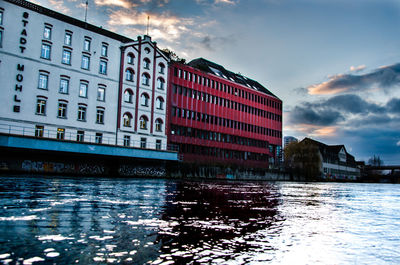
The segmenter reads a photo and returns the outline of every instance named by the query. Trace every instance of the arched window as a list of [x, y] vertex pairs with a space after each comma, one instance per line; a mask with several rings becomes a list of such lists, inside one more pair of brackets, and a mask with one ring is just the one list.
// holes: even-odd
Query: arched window
[[149, 97], [147, 93], [143, 93], [141, 96], [141, 105], [144, 106], [149, 106]]
[[163, 78], [158, 78], [157, 81], [157, 88], [163, 90], [164, 90], [165, 86], [165, 82]]
[[156, 119], [155, 124], [155, 130], [158, 132], [162, 132], [163, 122], [161, 119]]
[[161, 97], [157, 97], [156, 102], [156, 108], [160, 110], [163, 110], [164, 108], [164, 99]]
[[132, 64], [133, 66], [134, 62], [134, 59], [135, 57], [133, 53], [128, 53], [127, 58], [127, 62], [128, 64]]
[[164, 74], [165, 72], [165, 65], [163, 63], [159, 63], [158, 67], [159, 65], [158, 69], [159, 67], [158, 71], [159, 69], [159, 73]]
[[150, 75], [146, 73], [145, 72], [142, 76], [142, 84], [148, 86], [149, 86], [150, 82]]
[[132, 69], [128, 68], [127, 70], [126, 68], [126, 80], [128, 81], [132, 81], [133, 83], [134, 79], [134, 71]]
[[143, 67], [146, 69], [150, 69], [150, 60], [148, 58], [144, 58], [143, 63]]
[[132, 103], [133, 101], [133, 93], [131, 89], [126, 89], [124, 93], [124, 101], [128, 103]]
[[129, 113], [125, 113], [123, 116], [123, 125], [126, 127], [131, 127], [132, 121], [132, 115]]
[[148, 119], [147, 117], [143, 115], [144, 116], [141, 116], [139, 120], [140, 124], [140, 129], [144, 129], [145, 130], [147, 129]]

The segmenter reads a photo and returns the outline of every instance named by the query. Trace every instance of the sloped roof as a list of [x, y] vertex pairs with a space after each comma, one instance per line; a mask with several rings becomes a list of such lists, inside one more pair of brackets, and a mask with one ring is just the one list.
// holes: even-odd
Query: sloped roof
[[278, 99], [274, 94], [262, 85], [256, 81], [242, 75], [230, 71], [226, 69], [220, 65], [210, 61], [203, 58], [198, 58], [189, 62], [188, 65], [198, 69], [225, 79], [242, 85], [254, 90], [270, 95]]
[[300, 142], [307, 141], [305, 142], [310, 142], [318, 146], [322, 155], [329, 154], [339, 154], [340, 150], [343, 148], [345, 152], [347, 157], [347, 161], [353, 161], [354, 163], [355, 159], [354, 156], [348, 153], [344, 145], [327, 145], [318, 141], [306, 137]]

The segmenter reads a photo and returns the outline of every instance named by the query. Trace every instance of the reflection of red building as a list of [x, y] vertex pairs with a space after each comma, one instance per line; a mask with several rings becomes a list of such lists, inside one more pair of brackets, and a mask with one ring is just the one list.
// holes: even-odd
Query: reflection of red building
[[168, 98], [168, 143], [179, 146], [179, 152], [184, 162], [194, 162], [208, 164], [212, 163], [225, 165], [234, 164], [244, 167], [261, 168], [267, 168], [270, 161], [276, 158], [277, 152], [281, 147], [282, 139], [282, 101], [259, 83], [241, 75], [229, 71], [219, 65], [201, 58], [186, 64], [175, 62], [170, 64]]

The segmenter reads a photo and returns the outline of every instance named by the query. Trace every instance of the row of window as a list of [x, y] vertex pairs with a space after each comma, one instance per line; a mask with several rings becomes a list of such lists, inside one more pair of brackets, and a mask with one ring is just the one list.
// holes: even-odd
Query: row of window
[[174, 94], [177, 94], [187, 96], [187, 97], [203, 101], [209, 103], [233, 109], [233, 110], [237, 110], [262, 117], [270, 119], [277, 121], [282, 122], [282, 116], [277, 114], [260, 109], [230, 100], [203, 92], [197, 91], [197, 90], [173, 84], [172, 86]]
[[246, 160], [265, 162], [268, 161], [268, 155], [259, 153], [239, 151], [237, 150], [232, 150], [213, 147], [202, 146], [190, 144], [184, 144], [172, 143], [178, 145], [179, 145], [179, 152], [185, 154], [192, 154], [197, 155], [208, 156], [213, 159], [219, 159], [219, 158], [223, 159]]
[[264, 105], [272, 107], [277, 109], [282, 110], [282, 104], [278, 102], [269, 99], [247, 91], [231, 86], [227, 85], [200, 75], [194, 74], [185, 70], [180, 69], [175, 67], [174, 70], [174, 76], [205, 86], [234, 95], [256, 102], [260, 103]]
[[[140, 99], [141, 106], [149, 107], [150, 98], [149, 95], [145, 92], [141, 94]], [[132, 90], [128, 88], [124, 92], [124, 102], [129, 103], [133, 103], [133, 94]], [[164, 108], [164, 101], [163, 97], [160, 96], [156, 98], [156, 109], [161, 110], [165, 109]]]
[[[36, 104], [36, 110], [35, 114], [38, 115], [46, 115], [46, 112], [47, 98], [42, 96], [38, 96]], [[58, 102], [57, 117], [60, 118], [67, 119], [68, 102], [64, 100], [59, 100]], [[78, 104], [77, 115], [77, 120], [80, 121], [86, 121], [87, 105], [85, 104], [80, 103]], [[99, 124], [104, 124], [105, 109], [102, 107], [97, 107], [96, 110], [96, 123]]]
[[[131, 113], [129, 112], [127, 112], [123, 114], [123, 123], [124, 127], [132, 127], [132, 121], [133, 117]], [[148, 118], [146, 115], [142, 115], [139, 119], [139, 123], [140, 129], [145, 130], [149, 129], [148, 128], [149, 119]], [[163, 130], [163, 120], [159, 118], [158, 117], [155, 121], [155, 131], [160, 132], [164, 131]]]
[[[42, 70], [39, 71], [38, 87], [39, 89], [48, 90], [49, 88], [49, 72]], [[70, 77], [65, 75], [61, 75], [60, 77], [59, 88], [59, 93], [64, 94], [69, 94], [70, 86]], [[89, 82], [85, 80], [80, 80], [79, 87], [79, 97], [87, 98], [88, 96]], [[105, 98], [106, 86], [102, 84], [98, 84], [97, 91], [97, 100], [100, 101], [105, 101]]]
[[[123, 146], [129, 147], [132, 146], [131, 140], [131, 136], [129, 135], [124, 135], [123, 140]], [[141, 137], [140, 140], [140, 148], [147, 148], [147, 138], [143, 137]], [[155, 150], [161, 150], [162, 145], [162, 141], [160, 140], [156, 140]]]
[[[134, 82], [134, 77], [135, 73], [133, 69], [129, 68], [127, 68], [125, 72], [125, 76], [127, 81]], [[142, 85], [144, 85], [149, 86], [151, 77], [150, 76], [148, 73], [143, 73], [142, 76], [141, 81], [142, 79]], [[166, 86], [165, 85], [165, 81], [162, 77], [158, 77], [160, 78], [157, 78], [157, 88], [161, 90], [164, 90]]]
[[[135, 63], [135, 55], [131, 52], [127, 54], [127, 64], [134, 65]], [[143, 60], [143, 68], [149, 70], [150, 70], [151, 64], [151, 60], [145, 57]], [[163, 63], [159, 63], [158, 66], [158, 73], [163, 74], [165, 74], [165, 66]], [[145, 48], [145, 50], [148, 49], [150, 52], [150, 49], [148, 48]]]
[[271, 136], [273, 137], [282, 138], [282, 132], [280, 131], [267, 128], [246, 123], [219, 117], [198, 112], [184, 109], [176, 107], [172, 107], [171, 111], [172, 116], [174, 117], [194, 120], [208, 124], [212, 124], [225, 127], [259, 134]]
[[171, 125], [171, 134], [175, 135], [188, 137], [219, 142], [235, 144], [246, 146], [265, 148], [265, 150], [269, 146], [267, 141], [256, 140], [254, 139], [248, 138], [227, 134], [209, 131], [188, 127], [183, 126]]

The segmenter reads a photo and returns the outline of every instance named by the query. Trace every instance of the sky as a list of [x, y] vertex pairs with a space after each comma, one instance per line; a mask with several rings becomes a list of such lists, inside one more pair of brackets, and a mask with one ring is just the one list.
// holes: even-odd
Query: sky
[[[239, 73], [258, 81], [283, 101], [284, 108], [283, 123], [283, 135], [296, 137], [300, 140], [307, 137], [332, 145], [344, 144], [348, 152], [355, 156], [356, 160], [366, 161], [374, 155], [380, 156], [386, 165], [400, 164], [400, 0], [88, 0], [88, 22], [131, 38], [146, 34], [149, 15], [149, 34], [160, 48], [168, 48], [187, 61], [201, 57], [222, 65], [228, 70]], [[33, 2], [82, 20], [85, 16], [85, 0], [34, 0]]]

